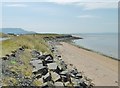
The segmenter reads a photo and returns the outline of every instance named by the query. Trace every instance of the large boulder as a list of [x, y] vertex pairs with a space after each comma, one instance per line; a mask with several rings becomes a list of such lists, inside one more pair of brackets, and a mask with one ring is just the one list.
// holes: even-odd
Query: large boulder
[[51, 81], [51, 76], [49, 72], [47, 74], [43, 76], [43, 81], [44, 83], [50, 81]]
[[45, 75], [48, 71], [47, 67], [40, 65], [42, 66], [37, 66], [35, 69], [34, 67], [32, 72], [36, 75], [36, 74], [40, 74]]
[[57, 68], [57, 64], [55, 63], [51, 63], [47, 64], [49, 70], [51, 70], [55, 71]]
[[52, 63], [53, 61], [53, 57], [51, 56], [47, 56], [45, 59], [46, 63]]
[[42, 64], [42, 61], [40, 60], [33, 60], [29, 62], [31, 63], [29, 64], [31, 64], [36, 67], [40, 64]]
[[60, 87], [64, 87], [64, 84], [61, 82], [56, 82], [53, 84], [57, 87], [56, 88]]
[[51, 72], [52, 80], [55, 82], [61, 79], [60, 75], [55, 72]]

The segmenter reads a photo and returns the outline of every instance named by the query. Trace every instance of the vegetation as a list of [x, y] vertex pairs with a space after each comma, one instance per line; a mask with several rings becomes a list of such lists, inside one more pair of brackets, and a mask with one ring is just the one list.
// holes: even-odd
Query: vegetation
[[0, 38], [5, 37], [9, 36], [8, 35], [0, 32]]
[[[56, 34], [30, 34], [32, 35], [27, 35], [13, 36], [9, 38], [11, 39], [5, 40], [0, 42], [0, 46], [2, 46], [2, 49], [0, 53], [1, 57], [7, 55], [5, 54], [9, 54], [13, 51], [14, 51], [23, 46], [25, 47], [25, 51], [21, 54], [20, 55], [20, 56], [15, 59], [11, 59], [5, 63], [7, 63], [7, 64], [6, 68], [2, 68], [5, 69], [9, 69], [9, 71], [17, 75], [18, 75], [22, 74], [21, 75], [26, 78], [32, 79], [32, 69], [33, 69], [31, 65], [29, 64], [31, 60], [32, 56], [31, 54], [31, 50], [37, 49], [35, 50], [42, 51], [44, 54], [44, 52], [51, 53], [51, 51], [50, 51], [46, 42], [44, 39], [46, 37], [53, 38], [57, 36], [60, 36]], [[3, 78], [2, 83], [3, 86], [7, 86], [11, 85], [8, 83], [12, 83], [14, 87], [15, 86], [19, 84], [18, 79], [17, 79], [13, 76], [7, 75], [7, 76], [3, 74]], [[36, 86], [41, 84], [41, 82], [37, 79], [33, 81], [33, 85], [37, 85]], [[22, 78], [21, 79], [22, 81]]]
[[5, 55], [11, 53], [11, 51], [13, 51], [20, 47], [24, 46], [26, 49], [35, 49], [39, 51], [42, 51], [43, 53], [46, 52], [50, 53], [50, 49], [49, 51], [48, 46], [44, 39], [44, 37], [48, 37], [53, 38], [56, 36], [59, 36], [56, 34], [33, 34], [29, 35], [25, 35], [15, 36], [13, 38], [13, 35], [10, 39], [2, 41], [2, 44], [0, 41], [0, 46], [2, 46], [2, 52], [0, 52], [0, 55], [4, 56]]

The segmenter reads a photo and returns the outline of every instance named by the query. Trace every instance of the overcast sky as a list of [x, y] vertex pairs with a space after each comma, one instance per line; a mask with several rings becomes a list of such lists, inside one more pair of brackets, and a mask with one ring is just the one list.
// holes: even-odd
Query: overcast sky
[[19, 3], [18, 0], [4, 0], [4, 2], [0, 3], [2, 6], [0, 10], [2, 10], [2, 14], [0, 14], [0, 22], [2, 22], [2, 25], [0, 25], [2, 27], [13, 27], [22, 28], [26, 30], [38, 32], [44, 32], [63, 33], [94, 33], [113, 32], [117, 32], [118, 28], [118, 0], [39, 0], [39, 3], [38, 0], [19, 0]]

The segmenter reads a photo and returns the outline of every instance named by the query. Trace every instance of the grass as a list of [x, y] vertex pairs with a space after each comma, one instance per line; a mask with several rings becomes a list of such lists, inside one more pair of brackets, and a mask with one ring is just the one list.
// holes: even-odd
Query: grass
[[0, 38], [5, 37], [9, 36], [8, 35], [0, 32]]
[[11, 35], [0, 32], [0, 38], [12, 37], [15, 35]]
[[25, 46], [26, 49], [35, 49], [44, 53], [45, 52], [46, 52], [50, 53], [50, 49], [49, 51], [48, 46], [46, 42], [43, 38], [45, 37], [49, 37], [54, 38], [54, 37], [59, 35], [56, 34], [32, 34], [34, 35], [29, 35], [15, 36], [10, 38], [10, 39], [2, 41], [1, 43], [0, 41], [0, 46], [2, 46], [2, 50], [1, 51], [3, 52], [0, 52], [0, 55], [4, 56], [5, 55], [11, 53], [11, 51], [15, 50], [20, 47], [23, 46]]
[[5, 81], [1, 84], [4, 86], [9, 86], [7, 85], [11, 82], [13, 85], [11, 86], [16, 86], [18, 82], [18, 80], [14, 78], [10, 77], [6, 77], [3, 81]]

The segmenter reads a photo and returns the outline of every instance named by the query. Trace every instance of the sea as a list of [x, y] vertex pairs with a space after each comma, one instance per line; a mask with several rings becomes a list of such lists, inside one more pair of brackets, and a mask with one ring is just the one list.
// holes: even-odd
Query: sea
[[0, 38], [0, 41], [6, 40], [10, 38]]
[[74, 42], [75, 44], [81, 47], [86, 48], [99, 53], [104, 55], [112, 57], [116, 59], [118, 59], [118, 34], [116, 33], [83, 33], [85, 34], [79, 33], [81, 34], [74, 34], [72, 35], [78, 36], [83, 38], [84, 39], [74, 40]]

